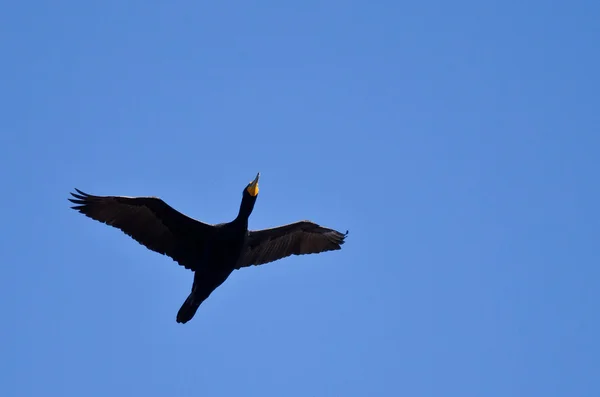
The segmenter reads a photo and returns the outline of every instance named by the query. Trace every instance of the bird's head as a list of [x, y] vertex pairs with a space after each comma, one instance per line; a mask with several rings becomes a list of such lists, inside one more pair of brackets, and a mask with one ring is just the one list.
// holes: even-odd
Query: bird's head
[[244, 188], [242, 200], [240, 207], [238, 218], [247, 220], [251, 213], [254, 207], [259, 191], [258, 182], [261, 173], [258, 173], [255, 179], [251, 182]]
[[260, 173], [258, 173], [253, 181], [250, 182], [245, 189], [244, 194], [247, 194], [254, 198], [258, 196], [259, 191], [258, 180], [259, 182]]

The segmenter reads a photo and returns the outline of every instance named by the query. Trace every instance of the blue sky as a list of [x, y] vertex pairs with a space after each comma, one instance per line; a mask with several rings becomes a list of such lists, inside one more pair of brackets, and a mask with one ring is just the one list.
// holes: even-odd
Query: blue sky
[[[0, 395], [7, 396], [348, 396], [572, 397], [600, 395], [599, 233], [600, 59], [598, 54], [600, 6], [591, 0], [570, 2], [382, 1], [224, 2], [59, 1], [13, 2], [0, 6], [1, 93], [2, 242]], [[343, 251], [295, 258], [236, 272], [201, 306], [192, 322], [177, 325], [174, 317], [190, 290], [192, 273], [138, 244], [120, 232], [70, 211], [66, 196], [75, 187], [100, 195], [156, 195], [186, 214], [210, 223], [231, 220], [236, 214], [244, 185], [261, 171], [261, 192], [249, 225], [255, 229], [306, 219], [350, 233]]]

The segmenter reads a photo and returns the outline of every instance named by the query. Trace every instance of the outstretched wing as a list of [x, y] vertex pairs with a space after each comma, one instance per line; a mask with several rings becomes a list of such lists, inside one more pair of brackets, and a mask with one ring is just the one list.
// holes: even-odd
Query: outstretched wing
[[78, 194], [70, 193], [74, 198], [68, 200], [77, 205], [71, 207], [90, 218], [117, 228], [151, 250], [168, 256], [186, 268], [194, 271], [202, 254], [203, 244], [211, 230], [212, 226], [191, 218], [179, 212], [157, 197], [94, 196], [75, 189]]
[[332, 229], [326, 228], [309, 221], [300, 221], [295, 223], [273, 228], [249, 232], [247, 249], [238, 263], [237, 268], [268, 263], [293, 255], [312, 254], [341, 249], [348, 232], [344, 234]]

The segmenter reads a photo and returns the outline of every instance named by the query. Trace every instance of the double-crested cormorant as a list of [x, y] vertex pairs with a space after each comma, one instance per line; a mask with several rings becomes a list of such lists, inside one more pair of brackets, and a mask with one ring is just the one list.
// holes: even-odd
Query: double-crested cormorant
[[191, 218], [177, 211], [161, 199], [156, 197], [94, 196], [75, 189], [78, 194], [71, 193], [74, 198], [68, 200], [75, 204], [72, 208], [93, 219], [117, 228], [151, 250], [168, 256], [181, 265], [195, 273], [191, 292], [179, 311], [176, 319], [178, 323], [185, 323], [192, 319], [202, 302], [229, 277], [234, 270], [253, 265], [261, 265], [293, 255], [311, 254], [340, 249], [348, 232], [344, 234], [308, 221], [302, 221], [278, 227], [254, 231], [248, 231], [248, 219], [254, 207], [259, 191], [258, 184], [260, 173], [245, 187], [238, 215], [232, 222], [212, 225]]

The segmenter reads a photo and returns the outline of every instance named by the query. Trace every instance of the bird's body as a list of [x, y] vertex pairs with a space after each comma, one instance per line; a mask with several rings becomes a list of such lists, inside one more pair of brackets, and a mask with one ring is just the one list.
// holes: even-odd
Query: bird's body
[[71, 193], [75, 199], [68, 199], [75, 204], [72, 208], [93, 219], [118, 228], [147, 248], [170, 257], [181, 265], [195, 273], [191, 292], [177, 314], [177, 322], [186, 323], [193, 317], [201, 303], [228, 278], [233, 271], [240, 268], [272, 262], [291, 255], [309, 254], [341, 249], [346, 235], [334, 230], [323, 227], [309, 221], [302, 221], [274, 228], [255, 231], [248, 231], [248, 220], [257, 198], [259, 174], [254, 181], [245, 188], [237, 217], [231, 222], [212, 225], [190, 218], [174, 209], [159, 198], [153, 197], [97, 196], [88, 194], [76, 189], [78, 194]]

